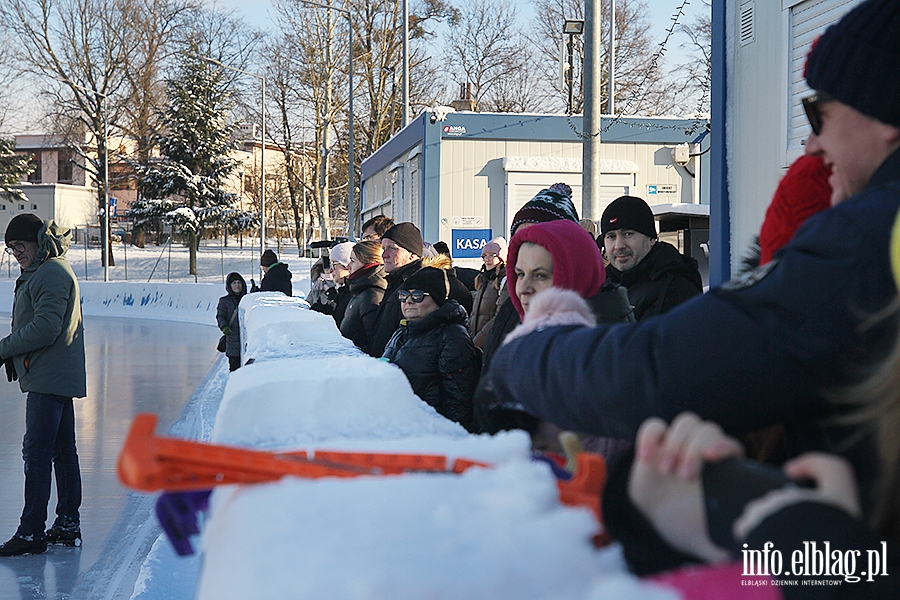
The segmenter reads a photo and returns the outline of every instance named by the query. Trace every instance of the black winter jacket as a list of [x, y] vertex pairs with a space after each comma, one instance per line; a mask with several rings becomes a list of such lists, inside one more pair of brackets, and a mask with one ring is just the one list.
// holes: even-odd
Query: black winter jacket
[[[489, 372], [490, 366], [487, 358], [483, 358], [482, 376], [473, 402], [475, 410], [476, 428], [477, 432], [494, 434], [501, 430], [520, 429], [533, 432], [540, 420], [521, 410], [521, 404], [506, 404], [494, 395]], [[629, 323], [635, 322], [631, 305], [625, 288], [606, 280], [599, 293], [586, 300], [598, 324]], [[520, 322], [516, 311], [511, 301], [507, 300], [500, 308], [509, 305], [515, 318], [505, 317], [501, 321], [499, 312], [495, 323], [488, 336], [491, 352], [499, 348], [505, 338]], [[501, 323], [505, 330], [502, 337], [492, 335]], [[488, 358], [488, 345], [485, 344], [484, 355]]]
[[288, 296], [292, 296], [292, 286], [291, 281], [292, 275], [286, 263], [278, 262], [270, 266], [263, 278], [258, 289], [252, 291], [280, 291]]
[[520, 403], [535, 415], [569, 429], [633, 440], [638, 426], [651, 415], [670, 421], [681, 412], [690, 411], [720, 424], [725, 431], [735, 436], [784, 422], [788, 456], [807, 451], [834, 452], [847, 458], [857, 471], [864, 508], [868, 505], [877, 465], [871, 440], [853, 427], [836, 425], [831, 419], [836, 411], [826, 393], [857, 381], [866, 367], [883, 358], [898, 336], [896, 324], [889, 320], [867, 323], [898, 297], [888, 253], [892, 224], [900, 206], [900, 150], [877, 169], [866, 190], [810, 218], [774, 260], [661, 316], [632, 325], [587, 328], [557, 327], [539, 331], [505, 345], [494, 355], [490, 373], [495, 395], [503, 402]]
[[646, 317], [665, 313], [679, 304], [702, 293], [702, 281], [696, 260], [683, 255], [669, 243], [657, 241], [650, 251], [638, 265], [627, 271], [620, 271], [611, 265], [606, 266], [607, 279], [627, 288], [629, 299], [634, 307], [634, 318], [639, 321]]
[[[226, 336], [226, 346], [225, 355], [231, 357], [239, 357], [241, 353], [241, 346], [239, 320], [237, 316], [237, 310], [241, 299], [247, 292], [246, 282], [238, 273], [232, 273], [226, 280], [226, 286], [227, 295], [219, 298], [216, 314], [217, 325], [220, 330], [229, 327], [232, 332]], [[236, 280], [240, 280], [243, 286], [243, 292], [236, 295], [231, 288], [231, 283]]]
[[357, 272], [361, 275], [346, 282], [350, 298], [340, 325], [340, 330], [343, 336], [351, 340], [359, 348], [367, 353], [376, 329], [379, 306], [382, 301], [387, 287], [387, 283], [382, 265], [376, 265]]
[[377, 358], [383, 356], [386, 345], [397, 329], [402, 318], [401, 306], [396, 294], [397, 290], [402, 286], [406, 279], [421, 268], [421, 260], [417, 260], [402, 267], [398, 270], [386, 275], [387, 288], [379, 308], [375, 333], [371, 339], [371, 343], [368, 350], [368, 354]]
[[410, 322], [403, 320], [386, 347], [384, 357], [396, 364], [404, 371], [414, 392], [442, 415], [461, 424], [471, 432], [473, 424], [473, 412], [472, 399], [480, 371], [480, 358], [466, 330], [466, 311], [454, 300], [449, 300], [443, 305], [422, 319]]

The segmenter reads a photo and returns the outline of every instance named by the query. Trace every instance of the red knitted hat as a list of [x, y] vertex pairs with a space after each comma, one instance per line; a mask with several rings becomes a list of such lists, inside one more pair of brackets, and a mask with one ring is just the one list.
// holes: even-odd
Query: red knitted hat
[[515, 269], [519, 248], [523, 242], [532, 242], [546, 249], [553, 257], [553, 286], [575, 291], [583, 298], [589, 298], [598, 293], [606, 278], [602, 255], [594, 239], [576, 222], [568, 220], [557, 220], [536, 224], [518, 231], [512, 238], [508, 252], [507, 271], [507, 282], [510, 298], [521, 318], [525, 315], [515, 291], [516, 278]]
[[803, 155], [793, 163], [779, 184], [768, 208], [759, 234], [760, 254], [760, 266], [770, 261], [775, 253], [790, 241], [797, 229], [812, 215], [831, 206], [830, 200], [832, 192], [828, 179], [832, 171], [825, 166], [821, 158], [816, 156]]

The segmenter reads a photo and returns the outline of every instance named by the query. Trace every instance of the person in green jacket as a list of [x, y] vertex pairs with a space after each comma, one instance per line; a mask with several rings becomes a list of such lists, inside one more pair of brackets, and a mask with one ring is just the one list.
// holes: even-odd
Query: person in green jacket
[[[79, 284], [65, 257], [70, 242], [70, 232], [51, 221], [43, 221], [35, 215], [26, 213], [15, 216], [10, 222], [5, 234], [6, 250], [19, 262], [21, 274], [16, 283], [12, 317], [12, 333], [0, 340], [0, 353], [10, 382], [18, 379], [21, 390], [26, 394], [26, 428], [23, 444], [23, 457], [25, 464], [25, 504], [18, 529], [12, 538], [0, 547], [0, 557], [44, 553], [48, 543], [75, 546], [81, 546], [79, 509], [82, 497], [80, 471], [76, 449], [73, 398], [86, 396], [86, 370]], [[58, 500], [54, 525], [45, 532], [52, 474], [55, 469]]]

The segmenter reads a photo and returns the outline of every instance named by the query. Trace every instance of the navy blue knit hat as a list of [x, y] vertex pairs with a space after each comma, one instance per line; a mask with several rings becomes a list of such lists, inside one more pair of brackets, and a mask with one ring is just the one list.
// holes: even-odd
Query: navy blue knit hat
[[896, 0], [868, 0], [847, 13], [839, 22], [829, 27], [814, 45], [808, 57], [806, 68], [806, 80], [811, 89], [823, 92], [864, 114], [896, 127], [900, 127], [900, 2]]

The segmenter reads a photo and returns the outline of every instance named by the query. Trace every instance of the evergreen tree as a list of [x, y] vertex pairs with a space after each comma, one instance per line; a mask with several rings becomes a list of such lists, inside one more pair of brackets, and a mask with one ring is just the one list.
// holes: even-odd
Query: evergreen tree
[[15, 154], [15, 143], [14, 139], [0, 138], [0, 198], [7, 198], [11, 200], [26, 200], [23, 191], [13, 188], [34, 170], [34, 166], [30, 164], [31, 154]]
[[[164, 129], [158, 144], [162, 157], [159, 162], [147, 166], [135, 165], [141, 177], [141, 198], [128, 213], [137, 224], [164, 220], [187, 237], [190, 251], [190, 273], [197, 274], [197, 252], [203, 227], [223, 225], [234, 220], [238, 196], [225, 190], [226, 181], [240, 164], [230, 154], [233, 144], [227, 120], [232, 104], [223, 70], [202, 60], [195, 52], [184, 56], [173, 77], [167, 81], [168, 105], [161, 116]], [[248, 213], [243, 215], [245, 221], [259, 218]]]

